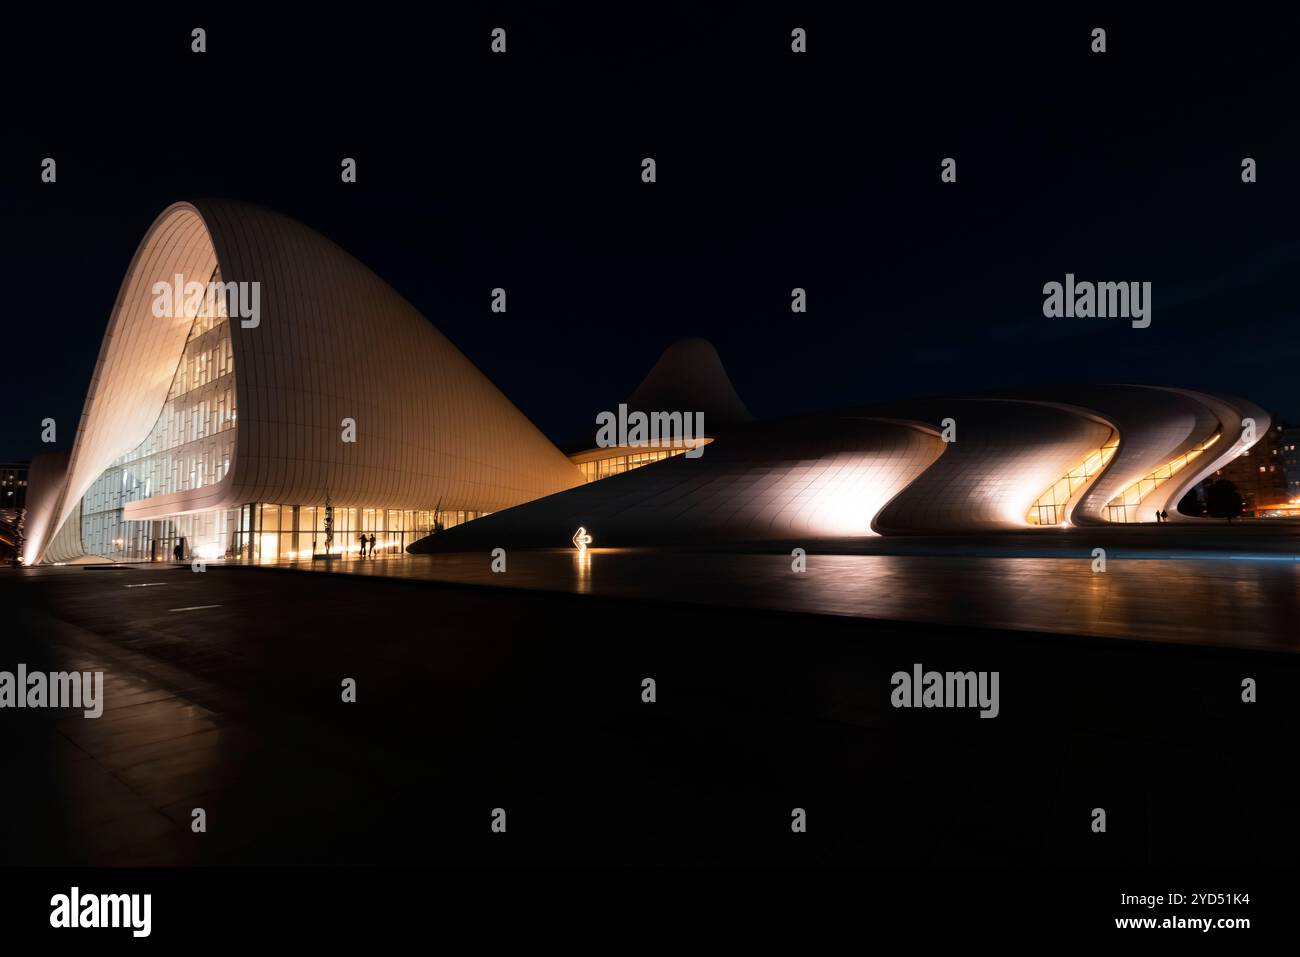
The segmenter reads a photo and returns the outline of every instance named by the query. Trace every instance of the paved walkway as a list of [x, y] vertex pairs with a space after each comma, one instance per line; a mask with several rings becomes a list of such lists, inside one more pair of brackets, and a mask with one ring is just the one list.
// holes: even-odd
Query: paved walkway
[[[60, 568], [0, 573], [0, 605], [9, 610], [0, 667], [103, 669], [107, 692], [100, 720], [51, 709], [0, 709], [0, 862], [116, 864], [203, 863], [592, 864], [715, 863], [1145, 865], [1286, 863], [1298, 845], [1288, 759], [1300, 658], [1125, 641], [1043, 640], [1043, 636], [665, 603], [711, 566], [655, 556], [624, 563], [597, 552], [586, 580], [592, 592], [620, 581], [658, 595], [646, 602], [544, 591], [405, 582], [366, 576], [422, 566], [412, 561], [340, 576], [253, 569], [212, 569], [201, 575], [180, 567]], [[1001, 709], [994, 722], [962, 709], [920, 711], [891, 708], [890, 674], [916, 665], [1000, 672]], [[850, 561], [841, 574], [815, 556], [790, 592], [828, 603], [839, 579], [860, 580], [861, 566]], [[506, 577], [550, 582], [571, 555], [512, 558]], [[732, 587], [760, 597], [779, 580], [776, 565], [736, 565]], [[790, 809], [798, 805], [817, 823], [805, 840], [790, 841]], [[1088, 827], [1088, 809], [1101, 805], [1112, 814], [1107, 840], [1098, 842]], [[489, 810], [509, 808], [508, 840], [489, 831]], [[1257, 706], [1239, 700], [1244, 674], [1260, 682]], [[193, 807], [207, 810], [209, 831], [195, 835], [188, 825]], [[935, 593], [945, 579], [928, 562], [917, 572]], [[343, 677], [357, 679], [357, 704], [339, 700]], [[657, 703], [641, 701], [645, 676], [657, 681]], [[465, 558], [464, 576], [492, 575]], [[890, 578], [873, 585], [886, 600]]]

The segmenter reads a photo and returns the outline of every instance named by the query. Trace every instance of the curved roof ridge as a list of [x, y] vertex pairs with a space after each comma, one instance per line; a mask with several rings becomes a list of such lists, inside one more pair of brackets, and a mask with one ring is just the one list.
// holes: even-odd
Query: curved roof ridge
[[754, 418], [738, 395], [715, 348], [707, 339], [693, 337], [678, 340], [668, 347], [627, 401], [628, 409], [644, 411], [686, 411], [703, 413], [706, 431], [711, 432], [718, 426], [726, 426], [752, 422]]

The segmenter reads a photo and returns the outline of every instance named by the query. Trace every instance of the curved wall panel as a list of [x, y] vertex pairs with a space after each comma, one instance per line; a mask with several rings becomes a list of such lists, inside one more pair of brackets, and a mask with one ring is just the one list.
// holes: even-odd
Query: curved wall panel
[[44, 560], [50, 562], [64, 563], [89, 562], [103, 562], [109, 559], [88, 556], [82, 545], [81, 536], [82, 514], [81, 500], [77, 501], [69, 517], [49, 544], [46, 550]]
[[1009, 400], [957, 399], [921, 400], [893, 406], [937, 427], [947, 417], [956, 422], [956, 439], [937, 463], [906, 488], [876, 519], [876, 528], [883, 533], [965, 532], [1027, 527], [1026, 513], [1042, 494], [1081, 461], [1107, 441], [1113, 430], [1107, 423], [1067, 409], [1047, 404]]
[[[1185, 469], [1158, 490], [1159, 498], [1153, 495], [1151, 507], [1167, 510], [1172, 518], [1182, 521], [1190, 520], [1176, 511], [1177, 503], [1195, 486], [1221, 468], [1246, 452], [1265, 436], [1271, 425], [1271, 416], [1260, 407], [1244, 399], [1171, 388], [1169, 391], [1201, 402], [1218, 418], [1221, 436], [1218, 442], [1192, 466]], [[1247, 442], [1243, 426], [1248, 417], [1255, 422], [1254, 440]]]
[[[261, 322], [255, 329], [231, 322], [239, 412], [237, 463], [231, 482], [235, 502], [324, 502], [327, 490], [335, 504], [392, 508], [497, 510], [580, 484], [580, 473], [457, 348], [390, 287], [331, 241], [282, 215], [241, 204], [205, 201], [198, 204], [211, 230], [224, 280], [261, 283]], [[356, 443], [340, 441], [344, 418], [356, 420]]]
[[34, 564], [39, 558], [40, 550], [48, 534], [54, 534], [50, 527], [55, 519], [55, 513], [66, 482], [70, 452], [66, 449], [35, 455], [32, 460], [29, 468], [24, 529], [25, 534], [23, 560], [28, 564]]
[[753, 421], [753, 416], [744, 405], [725, 370], [715, 348], [706, 339], [688, 338], [675, 342], [668, 348], [627, 401], [628, 410], [700, 412], [704, 415], [705, 434], [713, 435], [720, 429]]
[[579, 526], [587, 527], [599, 546], [793, 540], [805, 541], [872, 536], [872, 519], [883, 506], [944, 454], [944, 445], [934, 432], [910, 423], [855, 417], [824, 416], [737, 427], [707, 447], [698, 460], [679, 456], [486, 517], [424, 540], [412, 551], [504, 547], [571, 547], [571, 537]]
[[1121, 446], [1106, 470], [1083, 494], [1073, 510], [1073, 520], [1080, 524], [1104, 524], [1108, 522], [1106, 506], [1139, 480], [1219, 436], [1208, 450], [1142, 499], [1137, 520], [1154, 523], [1156, 511], [1167, 511], [1172, 519], [1187, 520], [1175, 508], [1183, 496], [1205, 478], [1250, 448], [1243, 441], [1242, 421], [1249, 416], [1256, 420], [1256, 442], [1267, 432], [1271, 417], [1257, 405], [1239, 398], [1175, 388], [1124, 384], [1120, 385], [1073, 385], [1040, 387], [1019, 393], [1019, 398], [1050, 398], [1087, 408], [1115, 424], [1121, 435]]
[[[67, 475], [42, 538], [31, 542], [33, 562], [43, 559], [48, 544], [72, 516], [86, 491], [108, 464], [137, 447], [148, 435], [168, 394], [193, 316], [154, 317], [155, 282], [172, 283], [176, 274], [206, 282], [216, 266], [215, 254], [201, 217], [193, 206], [177, 203], [158, 217], [135, 253], [121, 287], [103, 339], [71, 453]], [[61, 550], [65, 557], [69, 550], [65, 545]]]
[[[1099, 477], [1094, 480], [1071, 505], [1070, 520], [1076, 524], [1103, 524], [1107, 522], [1106, 506], [1127, 488], [1152, 472], [1209, 439], [1219, 426], [1218, 417], [1201, 402], [1169, 390], [1135, 385], [1073, 385], [1041, 387], [1018, 394], [1020, 398], [1048, 399], [1087, 409], [1114, 424], [1120, 438], [1119, 448]], [[1144, 501], [1143, 512], [1153, 517], [1155, 505]]]

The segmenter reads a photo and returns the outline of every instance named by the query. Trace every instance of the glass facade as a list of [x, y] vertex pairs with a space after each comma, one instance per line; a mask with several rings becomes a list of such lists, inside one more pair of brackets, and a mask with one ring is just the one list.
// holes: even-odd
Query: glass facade
[[[219, 557], [224, 550], [214, 544], [229, 538], [232, 516], [213, 512], [183, 516], [163, 522], [124, 522], [123, 507], [130, 502], [208, 487], [221, 481], [230, 471], [234, 455], [237, 419], [231, 339], [224, 297], [214, 297], [204, 302], [194, 320], [163, 409], [149, 436], [135, 449], [118, 459], [96, 479], [82, 500], [81, 546], [89, 553], [108, 557], [142, 559], [171, 557], [176, 540], [183, 537], [190, 543], [202, 541], [210, 554], [202, 557]], [[211, 281], [221, 281], [215, 271]]]
[[1119, 435], [1113, 431], [1105, 444], [1091, 453], [1077, 466], [1058, 480], [1030, 508], [1026, 516], [1028, 523], [1038, 525], [1058, 525], [1064, 521], [1066, 507], [1073, 494], [1101, 472], [1109, 462], [1119, 447]]
[[[287, 506], [268, 504], [251, 504], [236, 510], [237, 524], [228, 558], [260, 563], [280, 561], [311, 560], [312, 556], [326, 554], [325, 505]], [[333, 511], [333, 537], [330, 554], [337, 557], [359, 558], [361, 549], [360, 535], [375, 535], [374, 553], [378, 556], [401, 555], [411, 543], [432, 533], [436, 529], [445, 530], [488, 513], [465, 510], [401, 510], [334, 506]]]
[[584, 479], [588, 483], [636, 469], [688, 451], [685, 447], [672, 449], [630, 452], [625, 450], [609, 450], [618, 453], [609, 456], [575, 463], [582, 472]]
[[[121, 561], [165, 561], [175, 559], [175, 546], [181, 545], [183, 559], [242, 561], [258, 563], [305, 560], [325, 555], [325, 505], [296, 506], [256, 503], [230, 509], [209, 510], [148, 521], [122, 521], [107, 527], [111, 536], [102, 547], [88, 552]], [[470, 510], [401, 510], [333, 507], [333, 540], [330, 555], [343, 558], [360, 558], [360, 536], [374, 534], [376, 556], [401, 555], [409, 544], [432, 533], [435, 527], [444, 530], [488, 514]]]
[[[259, 563], [308, 559], [325, 551], [325, 504], [289, 505], [262, 503], [169, 516], [160, 520], [126, 521], [123, 507], [130, 502], [208, 487], [225, 479], [233, 463], [237, 424], [233, 354], [225, 297], [206, 298], [192, 325], [164, 407], [149, 436], [136, 448], [116, 461], [97, 478], [82, 500], [81, 540], [85, 552], [121, 561], [168, 561], [179, 555], [186, 560], [239, 560]], [[451, 528], [486, 513], [463, 510], [431, 511], [333, 507], [333, 555], [345, 558], [360, 557], [360, 536], [374, 534], [376, 555], [402, 554], [407, 545], [437, 529]], [[221, 281], [214, 271], [211, 282]]]
[[1221, 433], [1217, 431], [1208, 440], [1165, 464], [1129, 487], [1106, 506], [1106, 516], [1109, 521], [1118, 523], [1139, 522], [1139, 505], [1146, 496], [1180, 471], [1189, 463], [1200, 456], [1218, 440]]

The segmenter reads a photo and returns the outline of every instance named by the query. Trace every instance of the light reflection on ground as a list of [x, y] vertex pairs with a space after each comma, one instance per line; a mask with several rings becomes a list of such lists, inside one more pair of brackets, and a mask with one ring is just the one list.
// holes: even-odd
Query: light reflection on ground
[[[904, 555], [808, 555], [806, 573], [793, 573], [789, 556], [596, 548], [580, 560], [572, 550], [511, 552], [505, 574], [492, 573], [488, 554], [468, 553], [396, 557], [365, 562], [332, 563], [333, 572], [443, 581], [909, 621], [943, 623], [1284, 651], [1300, 651], [1300, 566], [1294, 561], [1265, 561], [1219, 554], [1177, 561], [1141, 558], [1110, 561], [1106, 573], [1093, 573], [1090, 557], [1020, 557]], [[326, 571], [325, 562], [281, 566]]]

